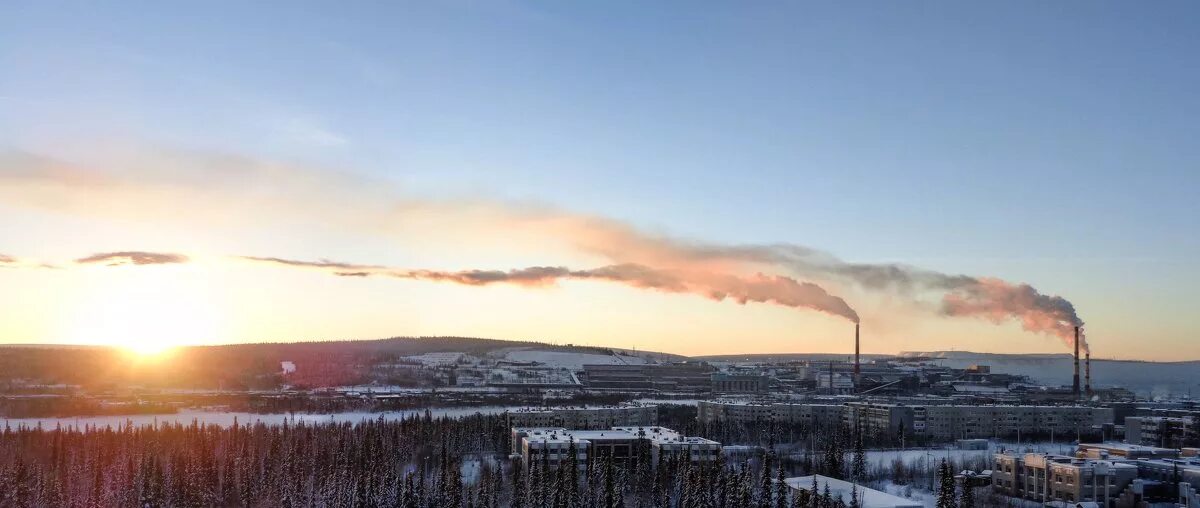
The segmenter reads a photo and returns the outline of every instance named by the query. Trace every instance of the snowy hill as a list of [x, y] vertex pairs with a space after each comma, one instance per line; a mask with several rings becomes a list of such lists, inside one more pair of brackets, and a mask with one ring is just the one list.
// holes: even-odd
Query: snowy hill
[[624, 365], [640, 365], [650, 363], [657, 363], [655, 359], [615, 351], [609, 354], [603, 352], [588, 350], [577, 350], [573, 351], [551, 350], [536, 348], [513, 348], [495, 352], [495, 355], [509, 361], [520, 362], [535, 362], [549, 366], [579, 370], [586, 364]]

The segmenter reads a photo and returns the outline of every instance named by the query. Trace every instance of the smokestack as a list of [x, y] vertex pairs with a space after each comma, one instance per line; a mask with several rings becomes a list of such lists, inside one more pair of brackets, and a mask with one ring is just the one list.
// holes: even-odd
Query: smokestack
[[855, 325], [855, 340], [854, 373], [855, 382], [857, 382], [860, 374], [860, 326], [857, 322]]
[[1086, 396], [1090, 399], [1092, 396], [1092, 389], [1090, 381], [1090, 350], [1085, 353], [1085, 392]]
[[1080, 334], [1079, 326], [1074, 326], [1074, 365], [1073, 390], [1076, 397], [1079, 398], [1081, 394], [1080, 379], [1080, 344], [1079, 340]]

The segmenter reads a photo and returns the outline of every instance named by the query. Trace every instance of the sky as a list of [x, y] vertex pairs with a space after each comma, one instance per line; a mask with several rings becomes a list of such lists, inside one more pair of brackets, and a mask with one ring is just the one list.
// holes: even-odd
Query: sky
[[[82, 343], [132, 346], [452, 335], [603, 345], [690, 354], [850, 351], [854, 324], [839, 300], [861, 320], [864, 352], [950, 349], [995, 352], [1066, 352], [1070, 327], [1081, 321], [1097, 358], [1200, 359], [1193, 288], [1200, 286], [1200, 93], [1200, 6], [1193, 2], [702, 2], [515, 2], [17, 2], [0, 5], [0, 309], [0, 343]], [[529, 277], [526, 267], [566, 267], [566, 275]]]

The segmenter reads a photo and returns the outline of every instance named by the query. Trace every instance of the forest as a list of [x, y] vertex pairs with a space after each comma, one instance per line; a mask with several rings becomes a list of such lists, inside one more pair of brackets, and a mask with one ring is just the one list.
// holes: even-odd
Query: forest
[[[545, 455], [527, 465], [509, 456], [511, 431], [502, 415], [476, 415], [459, 418], [433, 418], [429, 413], [400, 420], [369, 420], [356, 424], [237, 424], [227, 427], [196, 424], [109, 428], [5, 428], [0, 435], [0, 507], [138, 506], [142, 507], [267, 506], [478, 508], [505, 506], [525, 508], [627, 507], [856, 508], [859, 500], [790, 493], [782, 478], [818, 473], [872, 486], [880, 482], [934, 487], [949, 507], [968, 508], [978, 503], [970, 489], [958, 491], [949, 473], [963, 467], [982, 468], [987, 464], [871, 465], [865, 460], [865, 436], [849, 428], [738, 429], [736, 433], [757, 432], [755, 453], [746, 459], [695, 464], [674, 459], [651, 464], [648, 442], [626, 461], [600, 455], [552, 469]], [[775, 440], [775, 435], [801, 438], [788, 443]], [[734, 435], [728, 428], [717, 433]]]

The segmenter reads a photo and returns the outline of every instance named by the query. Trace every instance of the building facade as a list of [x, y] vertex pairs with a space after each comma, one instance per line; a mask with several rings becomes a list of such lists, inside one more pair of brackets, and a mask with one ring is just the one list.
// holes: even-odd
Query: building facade
[[[512, 453], [527, 464], [545, 459], [552, 468], [575, 460], [585, 467], [591, 458], [609, 457], [621, 461], [631, 460], [644, 450], [653, 466], [668, 458], [680, 458], [695, 463], [716, 461], [721, 452], [721, 443], [703, 438], [685, 436], [671, 429], [655, 426], [626, 426], [600, 430], [570, 430], [563, 428], [512, 428]], [[573, 458], [570, 452], [573, 446], [575, 451]]]
[[557, 427], [586, 430], [608, 428], [616, 426], [652, 426], [657, 424], [657, 407], [649, 405], [623, 405], [619, 406], [540, 408], [525, 408], [507, 412], [509, 425], [513, 427]]

